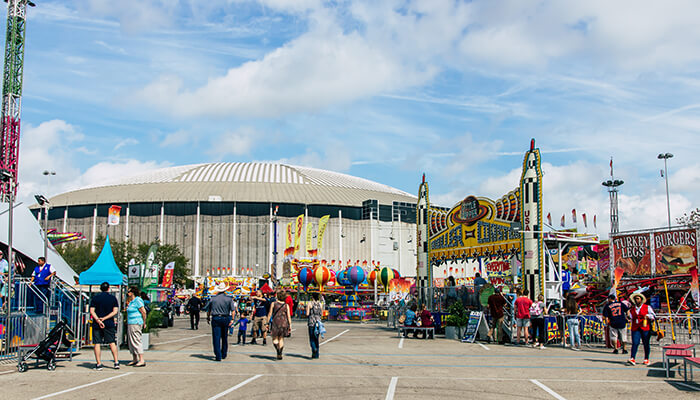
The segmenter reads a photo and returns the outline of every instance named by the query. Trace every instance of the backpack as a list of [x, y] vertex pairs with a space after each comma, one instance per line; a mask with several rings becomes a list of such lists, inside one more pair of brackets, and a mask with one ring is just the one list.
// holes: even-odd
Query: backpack
[[537, 302], [533, 302], [529, 309], [529, 312], [531, 316], [541, 316], [542, 312], [542, 310], [540, 306], [540, 302], [538, 300]]

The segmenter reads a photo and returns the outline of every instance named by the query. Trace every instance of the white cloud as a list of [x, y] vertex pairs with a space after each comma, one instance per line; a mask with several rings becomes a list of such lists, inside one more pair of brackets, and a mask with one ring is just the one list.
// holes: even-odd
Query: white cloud
[[180, 2], [168, 0], [122, 0], [118, 1], [108, 0], [87, 0], [82, 2], [78, 8], [83, 14], [103, 18], [115, 18], [119, 23], [122, 30], [127, 33], [134, 34], [142, 32], [146, 30], [154, 30], [160, 28], [167, 27], [171, 25]]
[[140, 143], [139, 142], [138, 140], [134, 138], [125, 138], [121, 140], [113, 147], [115, 151], [125, 146], [132, 146]]
[[219, 157], [223, 157], [231, 155], [236, 156], [241, 156], [248, 155], [253, 148], [255, 143], [261, 141], [263, 135], [258, 131], [251, 127], [244, 126], [232, 132], [228, 132], [221, 135], [213, 142], [213, 146], [211, 150], [212, 154]]
[[165, 162], [130, 160], [116, 162], [100, 162], [90, 167], [73, 180], [65, 184], [66, 190], [74, 190], [86, 187], [104, 184], [121, 178], [146, 172], [152, 170], [158, 169], [170, 166], [171, 163]]
[[196, 135], [192, 134], [189, 130], [185, 130], [181, 129], [181, 130], [167, 134], [164, 138], [160, 143], [160, 147], [180, 146], [196, 141]]

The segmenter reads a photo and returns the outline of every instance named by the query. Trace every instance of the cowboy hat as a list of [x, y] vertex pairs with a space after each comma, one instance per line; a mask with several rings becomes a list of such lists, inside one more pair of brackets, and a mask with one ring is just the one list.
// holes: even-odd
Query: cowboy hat
[[637, 292], [630, 294], [630, 300], [634, 300], [635, 297], [641, 297], [642, 301], [642, 304], [646, 303], [647, 300], [645, 296], [641, 293], [635, 293]]
[[228, 290], [228, 286], [225, 283], [221, 282], [213, 288], [211, 292], [214, 294], [219, 294], [217, 293], [225, 292]]

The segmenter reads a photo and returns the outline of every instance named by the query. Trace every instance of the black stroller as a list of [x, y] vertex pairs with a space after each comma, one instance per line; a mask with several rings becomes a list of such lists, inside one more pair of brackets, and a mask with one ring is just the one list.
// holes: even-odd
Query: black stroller
[[31, 345], [21, 346], [19, 354], [17, 367], [19, 372], [25, 372], [28, 368], [27, 360], [35, 359], [37, 368], [41, 361], [46, 362], [46, 366], [49, 371], [55, 370], [57, 354], [62, 346], [69, 349], [69, 356], [72, 360], [72, 341], [68, 338], [75, 335], [65, 320], [61, 320], [54, 326], [43, 340], [38, 345]]

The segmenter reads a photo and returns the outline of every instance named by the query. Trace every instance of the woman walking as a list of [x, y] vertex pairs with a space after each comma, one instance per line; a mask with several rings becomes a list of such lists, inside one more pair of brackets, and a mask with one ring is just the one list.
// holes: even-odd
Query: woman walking
[[649, 365], [651, 325], [655, 318], [655, 314], [652, 307], [647, 305], [645, 296], [640, 293], [633, 293], [630, 297], [634, 304], [630, 310], [631, 322], [632, 342], [631, 357], [629, 361], [629, 365], [636, 365], [635, 359], [640, 342], [640, 340], [643, 344], [644, 350], [644, 365]]
[[144, 367], [146, 364], [143, 357], [142, 336], [142, 330], [145, 326], [146, 314], [144, 303], [140, 295], [140, 291], [138, 287], [133, 286], [129, 288], [127, 295], [128, 304], [127, 309], [127, 336], [129, 347], [133, 360], [128, 364], [129, 366]]
[[571, 349], [577, 351], [581, 349], [581, 344], [579, 320], [578, 317], [581, 312], [581, 310], [573, 294], [570, 294], [567, 298], [565, 302], [566, 323], [567, 324], [570, 338]]
[[270, 332], [273, 339], [272, 340], [277, 352], [277, 359], [281, 361], [284, 344], [284, 337], [287, 336], [291, 329], [291, 311], [288, 305], [285, 301], [286, 297], [286, 290], [279, 288], [276, 294], [276, 300], [270, 308], [268, 318], [270, 326]]
[[319, 358], [319, 342], [320, 328], [319, 324], [321, 324], [323, 309], [323, 305], [319, 300], [320, 298], [319, 293], [312, 293], [312, 301], [307, 304], [306, 311], [308, 318], [308, 327], [309, 339], [312, 352], [311, 358], [314, 359]]

